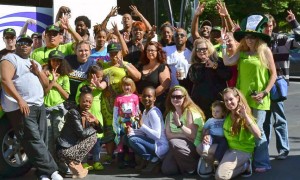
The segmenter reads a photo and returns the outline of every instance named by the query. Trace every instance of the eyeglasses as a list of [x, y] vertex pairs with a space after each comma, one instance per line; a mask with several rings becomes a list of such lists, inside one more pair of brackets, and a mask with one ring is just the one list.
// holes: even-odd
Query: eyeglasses
[[175, 37], [177, 38], [180, 37], [184, 37], [187, 36], [183, 33], [175, 33]]
[[157, 50], [151, 49], [147, 49], [146, 51], [150, 53], [157, 52]]
[[22, 45], [31, 46], [32, 43], [24, 41], [21, 41], [16, 43], [18, 46], [24, 46]]
[[46, 34], [49, 36], [57, 36], [59, 33], [60, 32], [54, 31], [48, 31]]
[[247, 35], [246, 34], [245, 39], [256, 39], [256, 36], [251, 35]]
[[180, 100], [186, 96], [182, 95], [171, 95], [171, 98], [174, 99]]
[[8, 39], [13, 39], [17, 36], [6, 36], [3, 38]]
[[195, 48], [196, 52], [205, 52], [209, 49], [207, 48], [196, 48], [196, 50]]

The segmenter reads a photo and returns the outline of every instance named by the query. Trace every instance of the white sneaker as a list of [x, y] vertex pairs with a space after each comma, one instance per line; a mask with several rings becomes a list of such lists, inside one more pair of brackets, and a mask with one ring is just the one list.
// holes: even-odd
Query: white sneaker
[[39, 178], [39, 180], [51, 180], [47, 177], [49, 176], [43, 175], [42, 174]]
[[53, 180], [63, 180], [63, 178], [59, 173], [58, 175], [58, 171], [54, 171], [56, 172], [52, 173], [51, 178]]

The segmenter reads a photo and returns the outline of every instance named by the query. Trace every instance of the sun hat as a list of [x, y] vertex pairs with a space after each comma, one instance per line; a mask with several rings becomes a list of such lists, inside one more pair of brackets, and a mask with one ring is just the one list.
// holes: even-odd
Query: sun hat
[[249, 34], [257, 37], [268, 43], [270, 42], [271, 38], [269, 35], [263, 33], [267, 23], [268, 23], [268, 19], [265, 15], [259, 14], [253, 14], [243, 19], [240, 25], [240, 31], [238, 31], [234, 32], [234, 37], [238, 42], [245, 37], [246, 34]]

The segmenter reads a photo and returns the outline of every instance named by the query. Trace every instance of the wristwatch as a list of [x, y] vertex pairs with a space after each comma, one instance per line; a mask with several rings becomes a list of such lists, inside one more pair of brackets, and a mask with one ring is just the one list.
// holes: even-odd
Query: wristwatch
[[180, 125], [176, 127], [179, 128], [177, 129], [182, 128], [183, 124], [182, 120], [181, 122], [180, 120]]

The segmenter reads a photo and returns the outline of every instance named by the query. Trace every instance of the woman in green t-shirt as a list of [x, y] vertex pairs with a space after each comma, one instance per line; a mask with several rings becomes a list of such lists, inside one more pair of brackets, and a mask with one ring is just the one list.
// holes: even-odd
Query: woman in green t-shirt
[[[229, 149], [225, 153], [222, 160], [219, 165], [216, 171], [215, 178], [218, 179], [231, 179], [241, 174], [245, 177], [248, 177], [252, 175], [252, 169], [251, 158], [254, 151], [255, 143], [255, 139], [261, 138], [261, 132], [251, 112], [251, 110], [244, 96], [238, 89], [234, 88], [226, 88], [222, 93], [225, 105], [229, 112], [225, 120], [223, 127], [225, 136], [229, 145]], [[204, 141], [209, 141], [208, 137], [204, 136]]]
[[169, 90], [166, 100], [166, 118], [165, 123], [166, 131], [166, 135], [169, 142], [169, 150], [164, 159], [162, 165], [161, 169], [163, 174], [168, 175], [172, 175], [182, 173], [192, 174], [195, 172], [199, 156], [196, 151], [196, 146], [200, 145], [200, 139], [205, 118], [204, 114], [200, 108], [194, 103], [188, 94], [187, 90], [181, 86], [175, 86]]

